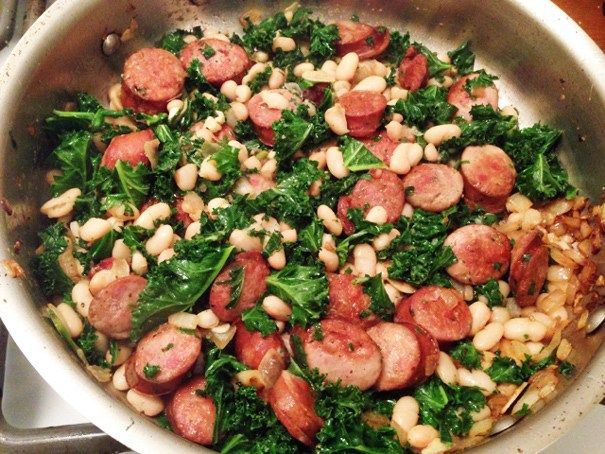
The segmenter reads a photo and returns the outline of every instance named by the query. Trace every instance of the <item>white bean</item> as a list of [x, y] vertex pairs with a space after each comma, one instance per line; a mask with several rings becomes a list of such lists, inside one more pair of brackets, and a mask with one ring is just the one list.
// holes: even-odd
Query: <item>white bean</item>
[[126, 398], [127, 400], [137, 412], [145, 414], [147, 416], [156, 416], [164, 410], [164, 403], [160, 397], [140, 393], [133, 389], [130, 389], [127, 393]]
[[81, 190], [78, 188], [71, 188], [60, 195], [44, 203], [40, 209], [41, 212], [50, 218], [59, 218], [67, 215], [71, 213], [74, 207], [76, 199], [81, 195]]
[[436, 373], [439, 378], [445, 383], [449, 385], [454, 385], [457, 381], [457, 370], [455, 365], [452, 359], [447, 353], [440, 351], [438, 364], [436, 368]]
[[150, 206], [141, 213], [139, 217], [135, 220], [134, 225], [142, 227], [146, 229], [153, 229], [156, 221], [168, 219], [171, 215], [171, 210], [169, 204], [162, 202], [160, 202]]
[[285, 303], [282, 299], [273, 295], [269, 295], [264, 298], [262, 304], [263, 308], [269, 316], [275, 319], [280, 321], [287, 322], [290, 318], [292, 311], [289, 305]]
[[424, 133], [424, 138], [427, 142], [432, 144], [438, 146], [445, 141], [455, 137], [459, 137], [462, 131], [460, 127], [454, 124], [440, 124], [442, 125], [437, 125], [430, 128]]
[[207, 210], [209, 218], [213, 220], [217, 220], [217, 216], [214, 213], [215, 210], [228, 208], [231, 204], [224, 198], [218, 197], [210, 200], [207, 204]]
[[570, 280], [573, 271], [569, 268], [558, 265], [553, 265], [548, 268], [547, 275], [547, 280], [554, 282], [564, 282]]
[[236, 93], [237, 83], [233, 80], [229, 80], [227, 81], [226, 81], [221, 85], [220, 92], [226, 97], [230, 100], [234, 100], [236, 97]]
[[129, 248], [125, 244], [123, 239], [119, 239], [114, 242], [112, 249], [112, 258], [121, 258], [130, 261], [131, 257], [131, 253]]
[[65, 303], [61, 303], [56, 306], [57, 311], [61, 318], [64, 323], [65, 328], [69, 331], [71, 337], [76, 338], [80, 336], [82, 332], [84, 327], [83, 323], [81, 319], [74, 309], [69, 305]]
[[302, 77], [303, 73], [314, 70], [314, 66], [312, 63], [308, 62], [304, 62], [299, 64], [294, 67], [293, 72], [296, 77]]
[[219, 325], [220, 321], [214, 312], [210, 308], [202, 311], [197, 314], [198, 324], [201, 328], [206, 329], [210, 329], [215, 327]]
[[336, 69], [336, 79], [339, 80], [349, 81], [353, 79], [359, 63], [359, 57], [355, 52], [350, 52], [343, 56], [341, 60]]
[[174, 232], [171, 226], [167, 224], [160, 225], [152, 237], [148, 239], [145, 245], [146, 250], [150, 255], [154, 256], [158, 256], [162, 252], [170, 247], [172, 243]]
[[510, 286], [506, 281], [500, 280], [498, 282], [499, 290], [503, 297], [506, 298], [509, 296], [510, 292]]
[[261, 51], [257, 51], [252, 54], [252, 60], [257, 61], [255, 62], [266, 63], [269, 59], [269, 55], [265, 52]]
[[308, 81], [315, 83], [335, 83], [335, 77], [334, 73], [326, 72], [322, 70], [314, 70], [312, 71], [307, 71], [302, 74], [302, 78]]
[[110, 350], [107, 351], [105, 357], [106, 361], [111, 364], [113, 360], [112, 366], [116, 367], [120, 366], [125, 363], [127, 359], [131, 356], [133, 350], [129, 346], [125, 345], [118, 344], [117, 353], [114, 359]]
[[503, 324], [508, 321], [511, 317], [509, 311], [504, 307], [495, 307], [493, 308], [492, 309], [492, 314], [490, 318], [491, 323], [492, 322], [499, 322]]
[[349, 83], [351, 82], [338, 80], [333, 85], [334, 92], [337, 97], [339, 97], [347, 93], [351, 88], [351, 84]]
[[280, 49], [285, 52], [289, 52], [295, 50], [296, 46], [296, 43], [293, 38], [287, 37], [278, 36], [273, 39], [272, 48], [273, 51]]
[[259, 171], [262, 166], [262, 165], [259, 159], [255, 156], [250, 156], [249, 158], [245, 160], [243, 164], [244, 168], [248, 169], [249, 170], [254, 170]]
[[268, 85], [270, 89], [277, 89], [282, 87], [285, 81], [285, 75], [282, 69], [277, 68], [275, 69], [274, 69], [268, 81]]
[[529, 341], [531, 342], [526, 342], [525, 345], [529, 352], [532, 356], [536, 355], [540, 353], [544, 347], [544, 346], [545, 345], [540, 342], [533, 342]]
[[402, 216], [409, 218], [411, 218], [413, 214], [414, 210], [414, 209], [410, 204], [406, 202], [404, 205], [403, 211], [402, 212]]
[[489, 320], [491, 315], [491, 311], [485, 303], [481, 301], [477, 301], [469, 306], [469, 309], [471, 313], [472, 319], [471, 334], [476, 334], [480, 330], [487, 324]]
[[336, 236], [341, 235], [343, 228], [342, 224], [334, 212], [329, 206], [325, 205], [320, 205], [317, 209], [317, 216], [322, 222], [325, 228], [331, 233]]
[[388, 214], [385, 208], [379, 205], [378, 205], [371, 208], [366, 215], [365, 218], [366, 221], [379, 225], [382, 225], [386, 223], [388, 218]]
[[500, 108], [500, 113], [505, 116], [513, 116], [514, 118], [518, 118], [519, 113], [515, 107], [508, 105], [510, 106], [506, 106], [501, 109]]
[[276, 251], [270, 255], [267, 259], [267, 261], [271, 268], [278, 270], [280, 270], [284, 268], [286, 264], [286, 256], [283, 248]]
[[103, 269], [95, 273], [91, 280], [90, 279], [89, 289], [92, 295], [95, 295], [108, 285], [117, 279], [117, 275], [110, 270]]
[[398, 142], [403, 136], [404, 126], [398, 122], [393, 120], [388, 123], [385, 127], [388, 137], [393, 141]]
[[112, 230], [111, 223], [107, 219], [97, 218], [91, 218], [86, 221], [86, 223], [80, 227], [79, 231], [81, 239], [87, 242], [93, 242], [101, 238]]
[[385, 78], [380, 76], [373, 75], [367, 77], [360, 81], [357, 85], [353, 87], [352, 91], [369, 91], [374, 92], [381, 93], [387, 88], [387, 84]]
[[132, 270], [135, 274], [140, 275], [146, 274], [148, 270], [148, 265], [147, 260], [143, 254], [139, 251], [134, 251], [131, 264]]
[[376, 273], [376, 269], [377, 259], [376, 254], [374, 250], [370, 244], [367, 244], [359, 244], [355, 246], [353, 251], [354, 263], [355, 267], [360, 275], [365, 275], [374, 276]]
[[335, 75], [338, 65], [335, 61], [331, 60], [327, 60], [322, 64], [321, 69], [322, 71], [330, 73]]
[[396, 86], [392, 86], [391, 89], [390, 96], [391, 100], [397, 100], [399, 99], [406, 100], [409, 92], [405, 89]]
[[394, 406], [391, 421], [407, 433], [413, 427], [417, 425], [419, 417], [419, 405], [415, 398], [411, 396], [405, 396], [398, 399]]
[[246, 251], [262, 251], [262, 244], [260, 238], [251, 235], [245, 230], [238, 229], [234, 229], [231, 233], [229, 239], [229, 243], [239, 250]]
[[402, 144], [397, 145], [393, 151], [389, 165], [389, 169], [395, 173], [400, 175], [407, 174], [410, 170], [410, 164], [408, 156], [408, 152], [409, 144], [400, 143]]
[[[346, 118], [344, 109], [341, 104], [337, 103], [328, 109], [327, 109], [324, 115], [325, 120], [328, 125], [333, 132], [338, 135], [343, 135], [349, 132]], [[335, 148], [334, 146], [329, 148]]]
[[185, 232], [184, 238], [187, 240], [191, 240], [193, 237], [201, 232], [201, 225], [199, 221], [195, 221], [188, 226]]
[[547, 328], [541, 323], [522, 317], [512, 318], [504, 324], [504, 337], [510, 340], [517, 340], [523, 342], [529, 340], [533, 342], [539, 342], [546, 336]]
[[472, 371], [463, 368], [457, 369], [457, 381], [462, 386], [472, 387], [475, 386], [481, 388], [483, 395], [491, 395], [496, 389], [496, 383], [492, 381], [488, 374], [481, 370], [477, 369]]
[[185, 312], [177, 312], [172, 314], [168, 318], [168, 323], [174, 326], [181, 328], [188, 329], [192, 330], [196, 328], [198, 324], [198, 318], [196, 314], [189, 313]]
[[236, 87], [235, 94], [236, 94], [235, 101], [241, 103], [245, 103], [250, 100], [252, 96], [252, 92], [249, 86], [245, 85], [239, 85]]
[[412, 167], [416, 166], [420, 161], [422, 159], [424, 150], [418, 143], [405, 143], [404, 146], [406, 150], [407, 157], [411, 168]]
[[425, 146], [424, 151], [424, 158], [429, 162], [435, 162], [439, 160], [439, 153], [437, 149], [434, 144], [430, 143]]
[[174, 257], [176, 254], [175, 250], [173, 248], [169, 248], [164, 250], [157, 256], [157, 260], [158, 264], [168, 260]]
[[322, 247], [319, 252], [318, 257], [321, 262], [323, 262], [327, 272], [334, 272], [338, 270], [339, 264], [339, 259], [337, 254], [333, 250], [329, 250], [324, 247]]
[[342, 153], [338, 147], [334, 146], [335, 147], [329, 147], [326, 153], [326, 162], [328, 169], [332, 175], [338, 179], [344, 178], [349, 175], [349, 169], [347, 169], [344, 163], [344, 158]]
[[114, 373], [112, 377], [112, 383], [115, 389], [119, 391], [125, 391], [129, 389], [129, 386], [126, 379], [125, 369], [125, 365], [121, 365]]
[[282, 243], [295, 243], [297, 240], [297, 233], [296, 229], [286, 229], [281, 231], [282, 241]]
[[491, 412], [490, 407], [486, 405], [480, 410], [473, 412], [470, 413], [471, 418], [476, 422], [487, 418], [491, 416]]
[[200, 167], [199, 172], [199, 176], [207, 180], [212, 181], [218, 181], [222, 178], [222, 174], [217, 169], [215, 161], [209, 158], [205, 158]]
[[88, 317], [88, 313], [90, 305], [92, 301], [93, 297], [89, 289], [89, 282], [86, 278], [76, 283], [72, 289], [71, 293], [72, 299], [76, 305], [76, 309], [80, 315], [84, 317]]
[[473, 344], [477, 350], [482, 351], [488, 351], [495, 347], [501, 339], [504, 333], [504, 327], [502, 323], [496, 322], [492, 322], [477, 332], [474, 336], [473, 340]]
[[194, 190], [197, 181], [198, 175], [198, 170], [195, 164], [191, 163], [188, 163], [175, 171], [174, 179], [178, 188], [184, 191]]
[[249, 115], [248, 112], [246, 105], [241, 102], [235, 101], [237, 102], [232, 102], [230, 105], [230, 109], [234, 116], [237, 121], [243, 121], [247, 120]]
[[400, 235], [400, 233], [397, 229], [393, 229], [388, 233], [383, 233], [379, 235], [373, 240], [372, 245], [376, 251], [381, 251], [387, 249], [391, 243], [396, 237]]
[[408, 431], [408, 436], [407, 440], [410, 445], [414, 448], [418, 449], [422, 449], [429, 445], [433, 440], [439, 438], [439, 433], [436, 429], [429, 425], [416, 425]]
[[263, 101], [269, 108], [273, 109], [284, 110], [288, 108], [289, 104], [289, 100], [283, 95], [276, 91], [261, 91], [261, 97]]
[[321, 150], [313, 152], [309, 155], [309, 160], [317, 162], [317, 165], [319, 169], [324, 169], [326, 166], [326, 150]]

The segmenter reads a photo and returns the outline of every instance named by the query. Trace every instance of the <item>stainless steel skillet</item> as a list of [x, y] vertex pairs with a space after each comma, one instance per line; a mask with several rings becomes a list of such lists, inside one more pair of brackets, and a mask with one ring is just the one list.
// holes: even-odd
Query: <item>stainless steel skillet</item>
[[[237, 27], [239, 14], [256, 5], [269, 12], [284, 6], [286, 2], [199, 1], [197, 6], [186, 0], [58, 0], [27, 33], [0, 74], [0, 194], [12, 206], [12, 215], [2, 214], [0, 221], [0, 257], [16, 259], [27, 272], [23, 279], [0, 275], [0, 315], [28, 359], [60, 394], [101, 429], [138, 452], [208, 452], [202, 448], [186, 442], [131, 411], [106, 389], [94, 382], [39, 314], [42, 298], [27, 268], [37, 243], [36, 234], [43, 220], [37, 211], [41, 201], [46, 197], [42, 171], [35, 163], [42, 146], [33, 126], [73, 91], [85, 90], [102, 97], [118, 77], [126, 54], [153, 42], [166, 31], [200, 23], [216, 29], [232, 30]], [[394, 0], [390, 2], [354, 1], [306, 2], [326, 19], [348, 17], [355, 12], [368, 22], [409, 30], [415, 39], [439, 51], [454, 48], [461, 40], [472, 39], [480, 65], [500, 76], [502, 103], [519, 107], [523, 126], [541, 120], [565, 130], [562, 154], [576, 184], [595, 200], [599, 199], [605, 177], [604, 149], [605, 137], [605, 56], [566, 15], [547, 1], [502, 0], [498, 2], [463, 0]], [[602, 399], [605, 392], [605, 349], [599, 349], [605, 333], [603, 329], [588, 339], [574, 339], [576, 356], [571, 359], [585, 370], [547, 407], [490, 442], [489, 451], [507, 453], [515, 451], [538, 452], [567, 430], [592, 404]], [[126, 29], [134, 17], [138, 24], [137, 36], [109, 58], [101, 53], [101, 40], [107, 33]], [[24, 243], [19, 255], [12, 250], [17, 239]]]

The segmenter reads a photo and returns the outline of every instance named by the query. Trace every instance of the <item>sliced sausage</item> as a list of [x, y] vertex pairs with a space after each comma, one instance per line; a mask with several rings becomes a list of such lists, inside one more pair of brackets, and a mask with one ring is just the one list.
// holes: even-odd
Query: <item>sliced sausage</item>
[[176, 387], [195, 363], [201, 352], [202, 342], [197, 332], [190, 333], [168, 323], [164, 323], [144, 336], [139, 342], [136, 349], [131, 358], [133, 371], [136, 376], [130, 376], [127, 372], [127, 378], [129, 385], [144, 393], [153, 394], [162, 394], [170, 392]]
[[[247, 105], [250, 119], [253, 125], [255, 131], [261, 142], [268, 146], [273, 146], [275, 142], [273, 124], [281, 119], [282, 113], [282, 109], [269, 107], [263, 98], [262, 93], [258, 93], [251, 98]], [[293, 96], [290, 92], [284, 89], [276, 89], [268, 91], [278, 93], [291, 101], [289, 107], [290, 111], [295, 109], [295, 105], [292, 100]]]
[[184, 199], [181, 197], [177, 197], [175, 204], [176, 212], [175, 217], [176, 221], [182, 223], [185, 230], [192, 222], [193, 224], [193, 220], [190, 216], [189, 213], [185, 212], [182, 206]]
[[479, 75], [475, 73], [462, 77], [451, 86], [448, 93], [447, 102], [458, 108], [456, 115], [461, 117], [468, 121], [473, 120], [470, 112], [471, 108], [476, 105], [491, 105], [494, 110], [498, 110], [498, 91], [495, 86], [480, 87], [473, 90], [472, 95], [466, 91], [465, 86], [467, 80], [476, 78]]
[[423, 382], [435, 372], [439, 359], [439, 346], [438, 342], [433, 335], [430, 334], [427, 330], [416, 324], [411, 324], [411, 328], [413, 329], [416, 336], [419, 341], [422, 354], [422, 363], [418, 370], [418, 374], [415, 385]]
[[517, 304], [522, 307], [534, 305], [541, 291], [545, 281], [548, 269], [549, 252], [547, 246], [542, 243], [542, 234], [537, 230], [533, 230], [516, 241], [511, 253], [511, 262], [509, 283], [514, 294]]
[[165, 412], [173, 431], [177, 434], [193, 442], [204, 445], [208, 445], [212, 444], [214, 427], [216, 415], [216, 408], [212, 399], [204, 395], [204, 391], [206, 384], [206, 379], [203, 377], [194, 377], [180, 387], [169, 400], [166, 406]]
[[145, 278], [134, 275], [129, 275], [118, 279], [110, 283], [97, 294], [90, 303], [88, 319], [91, 325], [96, 329], [107, 336], [116, 339], [127, 339], [131, 330], [132, 310], [137, 306], [140, 294], [144, 289], [147, 282]]
[[382, 357], [382, 370], [374, 388], [380, 391], [387, 391], [406, 388], [415, 384], [423, 365], [422, 350], [420, 343], [411, 325], [385, 322], [381, 322], [366, 332], [379, 347]]
[[489, 226], [477, 224], [472, 224], [460, 228], [451, 233], [444, 242], [445, 246], [450, 246], [458, 261], [447, 268], [448, 274], [461, 283], [474, 285], [483, 284], [492, 279], [498, 279], [504, 275], [509, 267], [511, 255], [511, 247], [508, 238], [502, 233]]
[[153, 114], [165, 111], [167, 103], [180, 95], [183, 89], [186, 74], [177, 57], [165, 50], [157, 48], [146, 48], [138, 51], [129, 56], [125, 63], [122, 78], [122, 91], [121, 96], [123, 107], [129, 107], [135, 110]]
[[393, 152], [400, 143], [390, 139], [386, 133], [382, 133], [374, 138], [367, 139], [363, 139], [362, 142], [370, 152], [380, 159], [388, 165], [389, 165]]
[[410, 46], [407, 50], [405, 55], [398, 69], [398, 80], [401, 87], [411, 91], [415, 91], [425, 86], [427, 83], [429, 76], [429, 68], [427, 58], [414, 47]]
[[321, 322], [321, 332], [319, 337], [315, 327], [311, 327], [301, 335], [308, 366], [312, 369], [317, 368], [321, 374], [326, 374], [327, 380], [335, 383], [340, 381], [342, 385], [352, 385], [364, 390], [368, 389], [374, 385], [380, 375], [382, 367], [381, 353], [376, 344], [360, 326], [343, 320], [335, 319], [326, 319]]
[[286, 370], [284, 370], [274, 385], [268, 392], [268, 400], [274, 412], [278, 419], [292, 436], [307, 446], [314, 446], [316, 442], [315, 436], [323, 425], [323, 420], [315, 413], [315, 398], [312, 390], [307, 382], [303, 379], [294, 375]]
[[382, 117], [386, 108], [387, 102], [385, 98], [381, 93], [359, 90], [350, 91], [341, 96], [338, 100], [344, 109], [350, 136], [357, 138], [363, 138], [371, 136], [377, 131], [381, 124]]
[[395, 173], [387, 170], [374, 169], [370, 171], [371, 179], [360, 179], [354, 187], [350, 195], [340, 197], [337, 207], [337, 215], [343, 225], [344, 231], [348, 235], [354, 232], [354, 226], [347, 216], [348, 210], [352, 208], [362, 209], [367, 213], [372, 207], [381, 206], [387, 211], [387, 222], [392, 223], [399, 219], [403, 210], [404, 202], [404, 195], [402, 182]]
[[89, 280], [98, 272], [102, 270], [109, 270], [113, 267], [115, 258], [111, 257], [108, 257], [98, 262], [98, 263], [91, 267], [90, 271], [89, 271], [87, 276]]
[[[233, 80], [239, 84], [248, 69], [252, 65], [244, 49], [239, 45], [213, 38], [203, 38], [187, 45], [181, 52], [180, 59], [184, 68], [189, 68], [194, 59], [199, 60], [202, 73], [208, 82], [213, 85], [219, 87], [225, 82], [229, 80]], [[204, 53], [207, 48], [210, 48], [215, 52], [207, 58]]]
[[423, 163], [412, 168], [408, 174], [403, 178], [403, 184], [407, 202], [414, 207], [433, 212], [440, 212], [455, 205], [460, 201], [463, 191], [463, 179], [460, 173], [450, 166], [443, 164], [435, 164]]
[[249, 331], [242, 322], [238, 323], [234, 341], [235, 343], [235, 353], [238, 360], [247, 366], [252, 369], [258, 369], [265, 355], [270, 351], [276, 351], [282, 358], [284, 363], [287, 363], [289, 356], [281, 336], [277, 332], [264, 337], [259, 331]]
[[216, 141], [219, 142], [225, 138], [227, 142], [232, 140], [236, 140], [236, 136], [233, 128], [227, 124], [224, 124], [218, 132], [214, 134], [215, 136]]
[[339, 32], [339, 39], [336, 43], [337, 54], [341, 57], [350, 52], [356, 52], [360, 59], [371, 59], [383, 53], [390, 43], [390, 33], [386, 28], [382, 27], [376, 28], [364, 23], [356, 22], [347, 20], [335, 22]]
[[[220, 320], [230, 322], [236, 320], [244, 310], [248, 309], [254, 306], [259, 298], [265, 293], [267, 287], [266, 283], [266, 279], [270, 272], [268, 265], [260, 252], [256, 251], [250, 251], [237, 254], [232, 262], [222, 270], [215, 280], [210, 290], [209, 301], [211, 307]], [[234, 307], [229, 307], [232, 289], [231, 282], [231, 271], [237, 268], [243, 268], [243, 278], [239, 298]]]
[[452, 289], [435, 286], [428, 286], [420, 289], [397, 305], [396, 314], [394, 320], [398, 322], [405, 322], [414, 323], [423, 328], [439, 342], [446, 343], [457, 341], [463, 339], [470, 333], [472, 320], [471, 314], [460, 292]]
[[362, 285], [353, 283], [356, 277], [350, 274], [338, 274], [328, 273], [329, 291], [329, 302], [326, 315], [327, 319], [341, 319], [353, 323], [358, 324], [365, 328], [377, 323], [378, 319], [370, 310], [371, 302], [371, 298], [363, 290]]
[[470, 207], [478, 206], [486, 211], [497, 213], [504, 210], [507, 197], [512, 191], [515, 183], [516, 175], [514, 164], [508, 155], [501, 148], [492, 145], [466, 147], [461, 156], [461, 171], [464, 181], [464, 195]]
[[324, 100], [325, 96], [325, 90], [331, 86], [327, 83], [315, 83], [313, 86], [303, 90], [302, 96], [303, 98], [312, 102], [317, 106], [321, 105]]
[[146, 129], [140, 131], [119, 135], [112, 138], [101, 159], [101, 165], [113, 171], [118, 160], [122, 161], [129, 164], [134, 167], [140, 163], [146, 165], [150, 165], [149, 159], [145, 153], [144, 144], [155, 139], [155, 135], [151, 129]]

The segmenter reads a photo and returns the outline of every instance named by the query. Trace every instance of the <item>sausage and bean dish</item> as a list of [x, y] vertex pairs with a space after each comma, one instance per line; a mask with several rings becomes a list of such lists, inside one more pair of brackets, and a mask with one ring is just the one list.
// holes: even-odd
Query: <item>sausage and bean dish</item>
[[591, 258], [601, 247], [603, 212], [574, 189], [555, 152], [562, 132], [543, 123], [520, 128], [517, 109], [499, 104], [497, 77], [475, 66], [475, 56], [468, 42], [440, 56], [401, 31], [362, 22], [358, 16], [324, 23], [296, 4], [264, 19], [256, 10], [241, 18], [243, 33], [229, 35], [199, 28], [170, 32], [154, 46], [130, 52], [105, 101], [80, 92], [44, 122], [52, 147], [47, 178], [52, 196], [40, 209], [53, 223], [43, 230], [34, 265], [42, 290], [51, 299], [44, 312], [95, 378], [112, 385], [132, 407], [182, 437], [225, 453], [296, 453], [300, 452], [435, 453], [462, 449], [483, 440], [502, 415], [523, 416], [541, 408], [560, 382], [574, 375], [574, 350], [565, 333], [582, 330], [604, 280]]

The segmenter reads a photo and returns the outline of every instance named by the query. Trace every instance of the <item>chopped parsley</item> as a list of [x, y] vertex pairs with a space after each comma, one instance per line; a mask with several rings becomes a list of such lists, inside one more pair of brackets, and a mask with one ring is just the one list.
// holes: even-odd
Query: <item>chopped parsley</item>
[[144, 367], [143, 370], [144, 374], [147, 379], [152, 379], [157, 376], [160, 372], [160, 366], [147, 363]]

